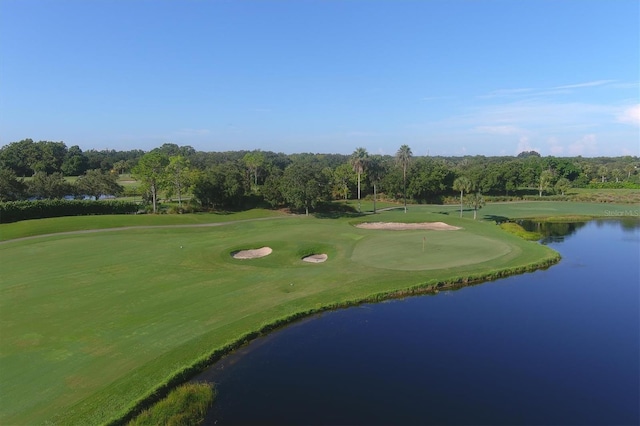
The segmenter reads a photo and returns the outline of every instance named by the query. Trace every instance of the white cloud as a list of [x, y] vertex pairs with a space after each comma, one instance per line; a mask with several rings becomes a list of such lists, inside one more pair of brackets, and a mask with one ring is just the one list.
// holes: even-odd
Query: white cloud
[[580, 155], [585, 156], [591, 156], [596, 155], [598, 151], [597, 146], [597, 138], [595, 134], [586, 134], [581, 139], [573, 143], [568, 146], [568, 156], [576, 156]]
[[640, 126], [640, 104], [636, 104], [638, 105], [631, 106], [622, 111], [617, 117], [618, 122]]
[[564, 85], [555, 87], [552, 89], [570, 89], [577, 88], [592, 87], [604, 85], [615, 82], [615, 80], [596, 80], [596, 81], [574, 84]]
[[539, 148], [532, 147], [530, 143], [529, 138], [525, 136], [524, 136], [519, 139], [519, 141], [517, 147], [516, 155], [522, 152], [529, 151], [533, 151], [540, 152]]
[[516, 126], [508, 125], [499, 125], [495, 126], [479, 126], [475, 128], [475, 132], [481, 133], [501, 135], [506, 135], [521, 134], [525, 132], [524, 130]]
[[549, 138], [547, 142], [549, 146], [549, 151], [551, 155], [558, 156], [562, 156], [565, 150], [563, 146], [561, 145], [560, 144], [557, 138], [553, 136]]

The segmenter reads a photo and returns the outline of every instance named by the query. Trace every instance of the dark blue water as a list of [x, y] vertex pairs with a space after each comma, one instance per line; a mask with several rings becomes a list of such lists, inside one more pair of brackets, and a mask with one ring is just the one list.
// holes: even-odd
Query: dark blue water
[[219, 398], [207, 417], [206, 424], [342, 424], [365, 425], [379, 424], [590, 425], [640, 424], [640, 221], [593, 221], [547, 243], [563, 255], [561, 263], [549, 269], [432, 296], [421, 296], [327, 313], [289, 327], [257, 341], [219, 363], [196, 379], [216, 382]]

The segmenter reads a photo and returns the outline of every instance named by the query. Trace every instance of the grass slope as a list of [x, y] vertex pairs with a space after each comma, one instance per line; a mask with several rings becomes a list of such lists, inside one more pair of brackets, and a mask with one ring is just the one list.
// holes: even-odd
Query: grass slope
[[[99, 424], [122, 416], [163, 385], [180, 380], [183, 370], [268, 324], [306, 312], [445, 281], [462, 281], [554, 259], [557, 255], [548, 248], [511, 235], [492, 223], [458, 218], [456, 212], [441, 212], [442, 206], [411, 207], [407, 215], [395, 210], [378, 214], [375, 221], [442, 221], [465, 228], [458, 231], [421, 233], [377, 231], [354, 228], [352, 219], [317, 219], [310, 217], [240, 222], [218, 227], [130, 229], [117, 231], [54, 236], [0, 243], [0, 257], [3, 271], [0, 280], [0, 346], [0, 424], [31, 424], [51, 421], [61, 424]], [[256, 260], [234, 260], [230, 255], [234, 250], [270, 246], [274, 254]], [[55, 229], [84, 229], [86, 217], [54, 219], [43, 232]], [[144, 224], [157, 224], [155, 220], [206, 223], [215, 215], [168, 218], [152, 216]], [[305, 254], [328, 253], [327, 263], [309, 264], [300, 260]], [[427, 248], [435, 257], [427, 260], [421, 250], [423, 234], [428, 236]], [[256, 212], [230, 218], [266, 217], [270, 214]], [[88, 218], [103, 226], [115, 219]], [[556, 215], [562, 210], [549, 204], [546, 211]], [[467, 241], [470, 247], [462, 256], [459, 251]], [[400, 261], [407, 256], [411, 259], [407, 264]]]

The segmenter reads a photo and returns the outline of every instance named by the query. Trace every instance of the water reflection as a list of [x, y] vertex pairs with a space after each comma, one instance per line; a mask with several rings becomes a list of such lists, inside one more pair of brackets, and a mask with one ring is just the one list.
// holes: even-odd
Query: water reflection
[[526, 220], [520, 220], [516, 222], [526, 230], [532, 232], [536, 232], [543, 235], [541, 243], [546, 244], [554, 242], [562, 242], [566, 238], [576, 233], [581, 228], [586, 225], [587, 222], [550, 222]]

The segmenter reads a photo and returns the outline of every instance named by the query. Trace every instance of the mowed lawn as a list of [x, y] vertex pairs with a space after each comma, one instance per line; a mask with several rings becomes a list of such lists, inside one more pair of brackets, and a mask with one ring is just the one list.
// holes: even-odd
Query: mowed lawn
[[[148, 228], [52, 236], [0, 243], [1, 274], [0, 279], [0, 424], [34, 424], [49, 421], [62, 424], [101, 424], [126, 412], [131, 406], [184, 369], [214, 351], [263, 326], [296, 313], [355, 300], [382, 293], [530, 264], [556, 256], [549, 248], [511, 236], [488, 220], [459, 219], [454, 211], [439, 211], [435, 206], [411, 207], [408, 214], [393, 210], [367, 218], [318, 219], [311, 217], [266, 218], [240, 216], [244, 221], [221, 226]], [[456, 231], [385, 231], [358, 229], [352, 223], [369, 219], [377, 221], [444, 222], [464, 228]], [[261, 259], [237, 260], [230, 256], [235, 250], [270, 246], [274, 253]], [[327, 263], [311, 264], [300, 261], [302, 256], [314, 253], [327, 253]], [[64, 218], [64, 230], [73, 230], [73, 218]], [[186, 218], [179, 223], [201, 224], [207, 220]]]

